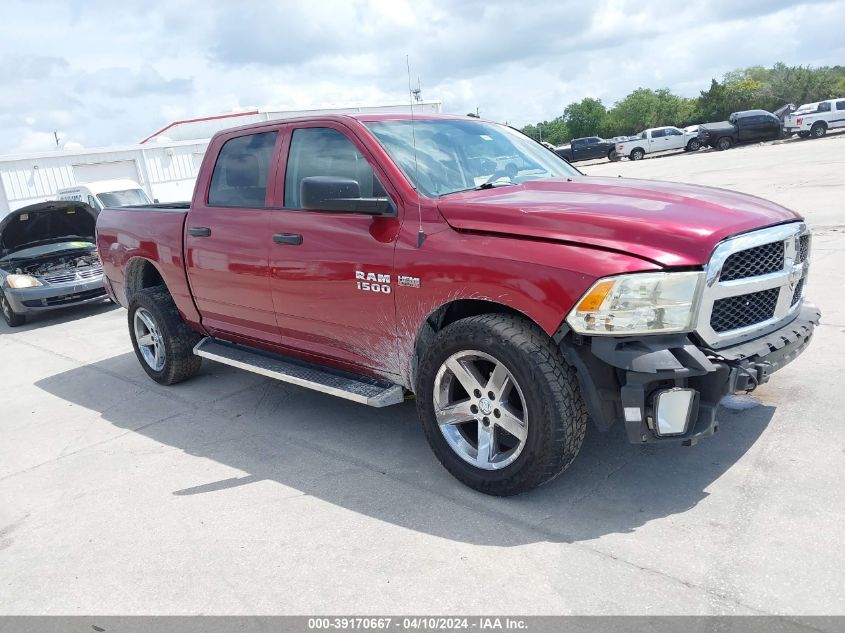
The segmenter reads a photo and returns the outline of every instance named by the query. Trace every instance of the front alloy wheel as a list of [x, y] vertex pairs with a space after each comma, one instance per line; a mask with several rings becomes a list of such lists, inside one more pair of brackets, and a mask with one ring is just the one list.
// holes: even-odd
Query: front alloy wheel
[[461, 459], [483, 470], [494, 470], [506, 467], [519, 457], [525, 445], [528, 415], [523, 393], [513, 375], [504, 364], [490, 355], [476, 350], [468, 350], [453, 354], [442, 365], [436, 376], [434, 386], [434, 409], [439, 428], [449, 446]]
[[416, 402], [425, 435], [437, 458], [451, 474], [470, 487], [487, 494], [507, 496], [521, 493], [553, 479], [567, 468], [579, 451], [586, 427], [586, 413], [574, 370], [566, 364], [553, 340], [539, 327], [520, 316], [494, 313], [468, 317], [456, 321], [442, 328], [423, 349], [415, 383]]

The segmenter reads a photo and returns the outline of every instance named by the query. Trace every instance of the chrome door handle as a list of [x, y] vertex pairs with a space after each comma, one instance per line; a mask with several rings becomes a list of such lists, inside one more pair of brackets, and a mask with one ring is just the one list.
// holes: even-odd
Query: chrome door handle
[[303, 240], [303, 239], [301, 234], [287, 233], [281, 234], [273, 234], [273, 242], [277, 244], [288, 245], [301, 245]]

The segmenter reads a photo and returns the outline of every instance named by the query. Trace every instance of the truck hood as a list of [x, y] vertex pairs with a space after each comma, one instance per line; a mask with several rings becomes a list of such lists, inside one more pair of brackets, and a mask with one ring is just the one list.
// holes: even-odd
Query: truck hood
[[756, 197], [725, 190], [686, 184], [615, 178], [574, 177], [570, 179], [551, 179], [526, 182], [520, 185], [449, 195], [439, 199], [439, 209], [446, 220], [454, 229], [564, 242], [628, 253], [664, 266], [700, 266], [707, 263], [715, 246], [729, 236], [764, 227], [802, 219], [800, 215], [776, 204]]
[[0, 258], [33, 245], [73, 239], [83, 239], [94, 243], [97, 212], [87, 204], [74, 201], [48, 201], [27, 206], [11, 212], [0, 220]]

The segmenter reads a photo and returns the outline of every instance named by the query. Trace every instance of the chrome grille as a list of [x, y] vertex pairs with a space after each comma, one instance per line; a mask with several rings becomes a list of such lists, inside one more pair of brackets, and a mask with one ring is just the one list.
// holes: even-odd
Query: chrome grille
[[779, 288], [772, 288], [763, 291], [716, 300], [714, 303], [710, 321], [712, 329], [717, 332], [723, 332], [756, 324], [767, 320], [773, 317], [779, 294]]
[[49, 283], [61, 283], [79, 280], [87, 280], [92, 279], [103, 274], [103, 270], [102, 266], [98, 265], [68, 271], [66, 270], [58, 273], [43, 275], [39, 278]]
[[797, 304], [800, 299], [801, 299], [805, 282], [803, 277], [798, 283], [794, 290], [790, 305], [793, 306]]
[[728, 257], [723, 266], [720, 276], [720, 281], [727, 281], [746, 278], [779, 271], [784, 268], [784, 256], [785, 250], [783, 241], [777, 241], [734, 253]]
[[799, 241], [798, 254], [796, 260], [798, 262], [803, 262], [808, 259], [809, 254], [810, 242], [810, 234], [800, 235]]
[[727, 239], [717, 246], [706, 268], [705, 286], [702, 294], [696, 332], [709, 347], [716, 349], [761, 336], [776, 329], [796, 315], [806, 290], [805, 278], [809, 267], [810, 251], [809, 231], [804, 223], [797, 222], [764, 229]]

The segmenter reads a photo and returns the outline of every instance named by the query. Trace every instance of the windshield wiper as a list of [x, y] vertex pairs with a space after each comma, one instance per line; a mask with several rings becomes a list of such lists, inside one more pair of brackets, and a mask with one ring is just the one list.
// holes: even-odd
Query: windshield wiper
[[510, 182], [486, 182], [474, 188], [475, 191], [484, 190], [505, 186], [514, 186], [518, 183]]
[[441, 194], [437, 197], [441, 197], [473, 191], [478, 191], [501, 187], [502, 186], [514, 186], [519, 183], [507, 182], [504, 183], [500, 182], [493, 182], [487, 183], [487, 182], [477, 186], [448, 192], [448, 193]]

